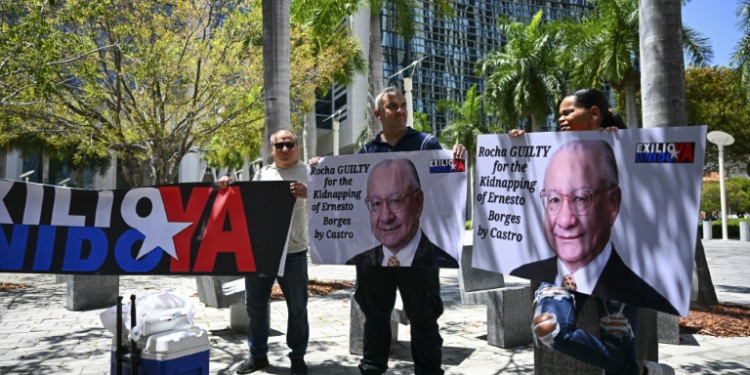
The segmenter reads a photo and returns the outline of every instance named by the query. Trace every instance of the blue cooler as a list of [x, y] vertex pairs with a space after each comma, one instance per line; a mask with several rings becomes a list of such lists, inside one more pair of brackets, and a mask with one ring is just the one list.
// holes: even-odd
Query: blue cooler
[[[207, 331], [195, 327], [185, 330], [164, 332], [142, 337], [138, 342], [138, 346], [141, 350], [138, 375], [209, 375], [209, 343]], [[123, 359], [122, 375], [131, 375], [130, 354], [126, 354]], [[115, 375], [115, 346], [113, 343], [111, 355], [111, 374]], [[123, 341], [128, 349], [130, 341]]]

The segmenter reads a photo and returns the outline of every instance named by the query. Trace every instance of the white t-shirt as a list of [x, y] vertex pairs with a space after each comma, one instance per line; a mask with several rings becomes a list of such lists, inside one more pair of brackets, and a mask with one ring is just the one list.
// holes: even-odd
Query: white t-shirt
[[[308, 226], [307, 199], [297, 198], [294, 207], [287, 253], [295, 253], [307, 250], [309, 242], [308, 237]], [[275, 163], [263, 167], [254, 176], [253, 181], [279, 181], [283, 180], [307, 183], [307, 165], [299, 160], [295, 165], [287, 169], [278, 168]], [[290, 195], [291, 193], [287, 188]]]

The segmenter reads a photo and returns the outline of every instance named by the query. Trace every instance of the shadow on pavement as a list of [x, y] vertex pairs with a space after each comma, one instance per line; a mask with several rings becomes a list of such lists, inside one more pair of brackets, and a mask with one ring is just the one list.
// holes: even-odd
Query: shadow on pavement
[[739, 375], [744, 374], [750, 374], [750, 365], [730, 360], [718, 360], [701, 364], [679, 366], [676, 370], [689, 374], [720, 374], [724, 375], [735, 374]]
[[715, 285], [716, 290], [719, 291], [734, 293], [749, 294], [750, 294], [750, 287], [735, 286], [721, 285]]
[[701, 346], [695, 338], [693, 334], [680, 334], [680, 344], [678, 345], [687, 346]]

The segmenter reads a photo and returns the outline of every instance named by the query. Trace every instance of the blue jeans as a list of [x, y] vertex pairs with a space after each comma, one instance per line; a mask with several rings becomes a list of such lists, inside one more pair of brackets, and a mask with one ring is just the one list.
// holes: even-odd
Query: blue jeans
[[270, 312], [269, 303], [274, 281], [277, 280], [285, 298], [288, 310], [288, 317], [286, 341], [291, 350], [289, 358], [304, 358], [309, 339], [309, 327], [307, 309], [308, 294], [307, 290], [308, 278], [307, 251], [287, 254], [283, 277], [278, 277], [255, 274], [245, 277], [245, 303], [248, 316], [248, 343], [251, 357], [260, 358], [266, 357], [268, 352], [268, 341], [270, 325]]
[[618, 302], [596, 298], [600, 327], [600, 339], [593, 335], [577, 327], [577, 317], [582, 307], [589, 295], [557, 289], [555, 295], [551, 295], [548, 289], [545, 294], [545, 288], [556, 287], [549, 283], [542, 283], [536, 295], [536, 305], [535, 318], [543, 314], [551, 314], [557, 322], [557, 330], [546, 337], [537, 337], [537, 331], [532, 327], [535, 337], [553, 349], [581, 361], [604, 369], [606, 374], [638, 375], [639, 367], [636, 357], [636, 345], [637, 341], [635, 335], [639, 312], [637, 307]]

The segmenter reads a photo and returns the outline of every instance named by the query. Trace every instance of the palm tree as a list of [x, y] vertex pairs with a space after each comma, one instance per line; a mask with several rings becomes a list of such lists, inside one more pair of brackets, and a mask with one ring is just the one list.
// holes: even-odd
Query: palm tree
[[[383, 70], [382, 31], [380, 13], [382, 9], [391, 9], [394, 22], [393, 31], [402, 36], [404, 40], [408, 41], [413, 38], [415, 33], [412, 20], [412, 13], [416, 6], [416, 0], [369, 0], [370, 18], [370, 36], [368, 54], [368, 82], [367, 131], [368, 139], [373, 139], [382, 128], [378, 120], [374, 118], [374, 111], [376, 107], [375, 98], [382, 91], [384, 78]], [[445, 17], [451, 16], [453, 12], [452, 6], [455, 1], [447, 0], [434, 0], [428, 3], [436, 13]]]
[[[363, 0], [300, 0], [292, 3], [291, 16], [292, 22], [301, 24], [310, 29], [312, 37], [316, 46], [314, 53], [317, 57], [321, 53], [331, 53], [327, 46], [338, 46], [343, 55], [338, 57], [346, 61], [342, 69], [333, 76], [333, 83], [344, 86], [351, 86], [357, 74], [364, 74], [366, 67], [361, 48], [352, 33], [351, 27], [344, 22], [345, 18], [355, 13], [361, 4]], [[314, 104], [316, 97], [316, 91], [307, 92], [306, 105], [309, 109], [305, 114], [303, 132], [305, 161], [317, 155], [316, 148], [317, 142], [315, 109]], [[331, 82], [325, 82], [318, 90], [325, 91]]]
[[[579, 51], [578, 61], [573, 69], [572, 80], [574, 87], [599, 87], [606, 82], [610, 83], [616, 90], [625, 94], [626, 116], [629, 128], [636, 128], [640, 127], [637, 105], [637, 94], [641, 78], [641, 55], [639, 45], [639, 11], [638, 0], [591, 0], [595, 6], [591, 14], [584, 16], [581, 23], [565, 34], [576, 38], [570, 44], [577, 44], [575, 49]], [[703, 65], [712, 58], [712, 50], [708, 40], [696, 31], [683, 25], [682, 29], [683, 49], [694, 65]]]
[[[500, 129], [489, 128], [485, 123], [485, 115], [482, 109], [482, 98], [477, 92], [477, 85], [473, 85], [466, 95], [465, 100], [461, 103], [450, 100], [443, 100], [437, 103], [437, 110], [446, 114], [448, 125], [443, 128], [441, 137], [446, 143], [453, 144], [459, 143], [464, 145], [467, 150], [468, 158], [469, 186], [468, 196], [473, 198], [474, 179], [476, 155], [477, 136], [481, 134], [492, 133], [496, 132]], [[467, 216], [472, 218], [473, 214], [473, 199], [471, 199], [472, 204], [468, 205]]]
[[738, 18], [738, 24], [743, 34], [736, 47], [732, 56], [732, 62], [739, 78], [739, 86], [747, 99], [750, 100], [750, 0], [740, 0], [736, 9], [736, 14]]
[[262, 0], [263, 24], [263, 44], [265, 119], [266, 120], [263, 152], [267, 153], [263, 160], [270, 164], [270, 135], [281, 129], [290, 129], [290, 97], [289, 93], [290, 87], [290, 0]]
[[[642, 75], [641, 79], [644, 127], [687, 126], [686, 93], [684, 63], [682, 55], [684, 45], [682, 27], [680, 0], [641, 0], [639, 11], [641, 19], [639, 31], [640, 48], [642, 56]], [[719, 303], [713, 286], [704, 251], [699, 238], [696, 242], [695, 260], [699, 282], [699, 291], [696, 305], [708, 307]]]
[[512, 22], [506, 18], [500, 18], [498, 27], [508, 42], [500, 49], [490, 53], [478, 63], [478, 73], [487, 79], [484, 95], [485, 100], [496, 108], [499, 116], [506, 126], [514, 127], [522, 120], [527, 120], [530, 124], [530, 131], [541, 131], [540, 123], [551, 113], [550, 103], [558, 100], [562, 95], [564, 84], [564, 76], [557, 59], [557, 48], [560, 37], [560, 33], [548, 24], [542, 24], [543, 11], [539, 10], [528, 25], [518, 22]]

